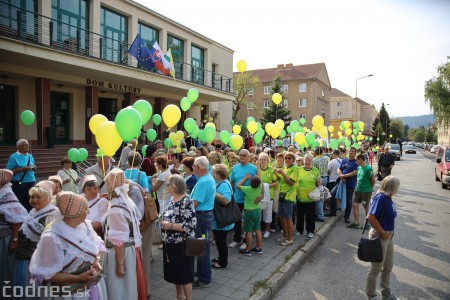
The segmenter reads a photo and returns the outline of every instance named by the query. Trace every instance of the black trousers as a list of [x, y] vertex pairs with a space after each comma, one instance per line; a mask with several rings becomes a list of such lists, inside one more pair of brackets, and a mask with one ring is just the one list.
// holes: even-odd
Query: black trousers
[[12, 184], [12, 189], [14, 193], [18, 199], [21, 204], [26, 208], [28, 212], [32, 209], [32, 207], [29, 201], [30, 198], [28, 193], [31, 188], [35, 185], [35, 182], [26, 182], [28, 183], [22, 182], [20, 185], [18, 181], [13, 181]]
[[301, 233], [303, 233], [305, 224], [305, 216], [306, 218], [306, 231], [309, 233], [314, 233], [315, 229], [315, 211], [316, 203], [314, 202], [310, 203], [306, 203], [300, 202], [297, 201], [297, 218], [296, 229]]
[[216, 230], [212, 229], [215, 241], [219, 256], [218, 257], [219, 262], [217, 263], [222, 267], [226, 267], [228, 263], [228, 252], [227, 239], [228, 231], [226, 230]]
[[[336, 216], [337, 212], [337, 202], [334, 196], [332, 196], [330, 200], [330, 215], [332, 216]], [[336, 186], [336, 182], [328, 182], [326, 186], [330, 192], [331, 192], [334, 187]]]
[[[234, 235], [233, 237], [234, 241], [235, 242], [240, 243], [242, 239], [241, 237], [242, 231], [242, 217], [241, 220], [240, 220], [235, 223], [233, 231]], [[238, 206], [242, 214], [244, 207], [244, 203], [236, 203]]]

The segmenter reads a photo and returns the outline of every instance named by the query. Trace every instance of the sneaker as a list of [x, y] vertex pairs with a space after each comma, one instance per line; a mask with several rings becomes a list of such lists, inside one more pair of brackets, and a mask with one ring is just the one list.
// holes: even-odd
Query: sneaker
[[211, 285], [211, 283], [206, 283], [202, 282], [199, 280], [198, 280], [194, 282], [192, 286], [193, 289], [206, 288], [210, 287]]
[[350, 223], [352, 224], [347, 225], [347, 228], [360, 229], [360, 225], [355, 223]]
[[237, 242], [233, 242], [229, 244], [228, 247], [231, 248], [235, 248], [241, 244]]
[[259, 249], [255, 247], [254, 248], [250, 250], [252, 252], [259, 255], [263, 254], [263, 253], [262, 249]]
[[295, 231], [294, 235], [296, 236], [300, 236], [302, 233], [299, 231]]
[[367, 225], [366, 223], [365, 230], [369, 230], [371, 227], [368, 223]]
[[314, 237], [314, 233], [310, 232], [307, 234], [308, 239], [309, 238], [313, 238]]
[[279, 238], [275, 241], [278, 242], [283, 242], [287, 240], [283, 237]]
[[291, 241], [287, 240], [283, 242], [280, 244], [283, 246], [288, 246], [293, 244], [293, 240]]
[[382, 296], [382, 300], [397, 300], [400, 298], [397, 298], [394, 294], [390, 293], [389, 295], [385, 297], [386, 296]]
[[268, 238], [270, 236], [270, 232], [269, 231], [266, 231], [265, 233], [264, 231], [263, 238]]
[[349, 222], [350, 224], [350, 220], [346, 218], [345, 217], [344, 222], [348, 224]]
[[325, 220], [324, 219], [316, 218], [316, 221], [320, 222], [324, 222]]
[[254, 230], [253, 235], [254, 236], [256, 236], [256, 232]]
[[239, 252], [241, 254], [245, 256], [250, 256], [252, 255], [252, 251], [251, 250], [247, 251], [246, 251], [245, 247], [244, 249], [240, 249]]
[[270, 232], [271, 232], [273, 233], [277, 230], [272, 228], [271, 227]]
[[246, 244], [244, 243], [240, 246], [240, 250], [245, 250], [246, 248]]

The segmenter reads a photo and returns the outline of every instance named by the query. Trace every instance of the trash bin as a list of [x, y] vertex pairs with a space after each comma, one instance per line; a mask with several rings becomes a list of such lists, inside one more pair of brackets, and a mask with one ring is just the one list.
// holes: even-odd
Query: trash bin
[[45, 128], [45, 132], [47, 139], [47, 148], [51, 149], [54, 148], [54, 139], [55, 135], [52, 131], [51, 127], [47, 127]]

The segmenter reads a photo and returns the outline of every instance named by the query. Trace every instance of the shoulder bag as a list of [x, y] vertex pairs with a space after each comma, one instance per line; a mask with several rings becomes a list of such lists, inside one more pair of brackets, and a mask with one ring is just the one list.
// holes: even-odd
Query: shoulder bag
[[[146, 194], [142, 188], [139, 184], [135, 184], [137, 185], [142, 195], [144, 203], [144, 214], [140, 222], [139, 228], [141, 232], [148, 228], [158, 217], [157, 209], [155, 199], [150, 197]], [[138, 183], [140, 178], [141, 173], [139, 170], [138, 179]]]
[[[187, 238], [183, 240], [182, 245], [181, 253], [186, 256], [204, 256], [207, 252], [207, 245], [208, 241], [206, 239], [203, 234], [203, 236], [199, 238], [194, 238], [190, 236], [186, 237]], [[183, 222], [183, 220], [181, 216], [181, 206], [179, 212], [181, 222]], [[185, 197], [182, 201], [184, 202]]]
[[[369, 219], [366, 218], [363, 228], [358, 246], [358, 250], [357, 255], [359, 260], [367, 262], [383, 262], [383, 253], [381, 243], [381, 237], [379, 236], [374, 239], [363, 238], [364, 231]], [[380, 221], [384, 214], [385, 204], [384, 202], [381, 213], [380, 218]]]
[[[242, 219], [242, 214], [233, 196], [231, 200], [227, 205], [223, 205], [216, 201], [215, 200], [213, 212], [215, 220], [218, 227], [221, 228], [235, 223]], [[217, 188], [224, 182], [222, 182], [215, 188]]]

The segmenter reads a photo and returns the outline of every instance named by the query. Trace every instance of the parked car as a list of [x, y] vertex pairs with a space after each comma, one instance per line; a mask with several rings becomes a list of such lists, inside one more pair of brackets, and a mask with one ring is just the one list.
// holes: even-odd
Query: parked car
[[394, 156], [395, 159], [399, 161], [401, 158], [400, 146], [398, 144], [386, 143], [385, 146], [389, 148], [389, 153]]
[[415, 147], [412, 145], [408, 145], [407, 147], [406, 145], [405, 152], [406, 153], [416, 154], [416, 147]]
[[439, 148], [439, 145], [435, 145], [430, 148], [430, 153], [436, 153], [438, 148]]
[[441, 182], [441, 186], [443, 189], [447, 189], [450, 185], [450, 147], [439, 146], [436, 152], [435, 176], [436, 181], [440, 181]]

